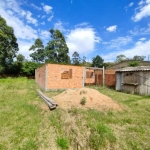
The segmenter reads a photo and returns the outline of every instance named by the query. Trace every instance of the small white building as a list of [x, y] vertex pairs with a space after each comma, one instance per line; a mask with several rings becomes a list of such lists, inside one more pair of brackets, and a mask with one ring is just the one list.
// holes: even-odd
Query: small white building
[[119, 69], [116, 70], [116, 90], [125, 92], [130, 93], [144, 95], [150, 95], [150, 66], [140, 66], [136, 67], [130, 67]]

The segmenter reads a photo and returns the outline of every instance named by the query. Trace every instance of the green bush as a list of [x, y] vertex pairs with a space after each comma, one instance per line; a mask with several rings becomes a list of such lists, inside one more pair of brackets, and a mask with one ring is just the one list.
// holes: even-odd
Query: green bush
[[81, 105], [85, 105], [86, 101], [86, 97], [83, 97], [80, 102]]
[[129, 62], [129, 66], [131, 67], [135, 67], [139, 65], [139, 62], [137, 61], [132, 61], [134, 62]]

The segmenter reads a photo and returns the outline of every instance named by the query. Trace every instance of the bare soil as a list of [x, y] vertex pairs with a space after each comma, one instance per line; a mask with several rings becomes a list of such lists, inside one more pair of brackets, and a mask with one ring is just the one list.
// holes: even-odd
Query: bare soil
[[[78, 89], [74, 89], [76, 90], [70, 89], [69, 89], [56, 96], [52, 97], [52, 99], [54, 99], [60, 108], [69, 109], [73, 107], [86, 109], [91, 108], [91, 109], [106, 110], [122, 110], [121, 106], [114, 101], [109, 97], [102, 94], [98, 91], [94, 89], [86, 88], [82, 88]], [[81, 103], [82, 99], [84, 99], [86, 100], [85, 105], [82, 105]]]

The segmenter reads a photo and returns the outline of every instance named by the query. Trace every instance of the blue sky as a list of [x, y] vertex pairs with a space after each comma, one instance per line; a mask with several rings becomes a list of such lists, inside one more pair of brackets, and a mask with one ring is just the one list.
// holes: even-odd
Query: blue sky
[[29, 59], [29, 47], [34, 43], [35, 39], [39, 37], [43, 42], [45, 46], [50, 39], [49, 28], [58, 29], [62, 32], [65, 37], [67, 44], [69, 48], [69, 55], [72, 56], [73, 51], [77, 51], [81, 56], [86, 56], [87, 60], [91, 62], [91, 59], [97, 55], [99, 55], [107, 62], [113, 62], [117, 58], [115, 57], [123, 53], [126, 57], [131, 58], [136, 55], [142, 56], [146, 56], [145, 60], [148, 60], [148, 56], [150, 56], [150, 0], [82, 0], [47, 0], [43, 1], [31, 0], [0, 0], [0, 15], [6, 20], [8, 25], [13, 26], [15, 34], [18, 40], [20, 51], [18, 51]]

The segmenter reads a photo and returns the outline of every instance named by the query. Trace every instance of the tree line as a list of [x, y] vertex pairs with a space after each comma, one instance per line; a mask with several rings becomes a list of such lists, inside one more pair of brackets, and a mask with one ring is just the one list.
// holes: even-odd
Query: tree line
[[72, 58], [70, 58], [69, 53], [69, 49], [67, 45], [64, 37], [62, 33], [58, 30], [50, 29], [49, 31], [51, 35], [50, 40], [45, 47], [41, 39], [37, 38], [33, 44], [29, 49], [29, 51], [32, 51], [30, 55], [31, 59], [32, 60], [27, 60], [22, 54], [18, 54], [19, 49], [16, 36], [15, 36], [13, 28], [7, 25], [6, 20], [0, 16], [0, 75], [11, 74], [29, 76], [35, 75], [34, 74], [35, 69], [46, 63], [64, 64], [75, 65], [83, 65], [89, 66], [102, 67], [103, 65], [104, 60], [99, 56], [98, 55], [94, 58], [93, 59], [92, 63], [88, 62], [86, 62], [86, 57], [81, 58], [78, 52], [75, 51], [72, 55]]
[[[115, 63], [118, 63], [127, 59], [125, 55], [121, 54], [122, 55], [117, 56], [116, 61], [113, 63], [104, 63], [104, 61], [101, 56], [98, 55], [92, 58], [92, 62], [88, 62], [87, 63], [85, 55], [81, 58], [78, 52], [75, 51], [70, 59], [69, 53], [69, 49], [66, 43], [65, 38], [62, 33], [58, 30], [51, 29], [49, 30], [51, 37], [50, 35], [50, 40], [45, 47], [41, 39], [39, 38], [38, 37], [28, 50], [33, 52], [30, 54], [31, 60], [27, 60], [22, 54], [18, 54], [19, 49], [16, 36], [14, 35], [14, 31], [12, 27], [8, 26], [5, 19], [0, 16], [0, 75], [10, 74], [28, 76], [34, 76], [35, 69], [46, 63], [65, 64], [74, 65], [78, 65], [94, 67], [101, 67], [105, 66], [106, 67], [110, 66]], [[144, 60], [144, 56], [134, 56], [133, 60]]]

